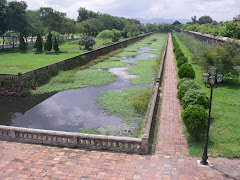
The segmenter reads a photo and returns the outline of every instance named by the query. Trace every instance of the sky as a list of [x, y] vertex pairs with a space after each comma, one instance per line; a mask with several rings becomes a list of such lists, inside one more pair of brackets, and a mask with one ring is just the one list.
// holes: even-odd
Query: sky
[[240, 0], [16, 0], [19, 1], [25, 1], [28, 6], [28, 10], [35, 10], [41, 7], [51, 7], [56, 10], [67, 14], [67, 17], [74, 19], [77, 19], [78, 14], [77, 10], [81, 7], [84, 7], [89, 10], [92, 10], [96, 12], [107, 13], [111, 15], [116, 16], [130, 18], [143, 18], [148, 19], [156, 17], [156, 18], [173, 19], [191, 19], [191, 17], [196, 16], [198, 18], [204, 15], [208, 15], [214, 20], [221, 21], [232, 20], [236, 15], [240, 14]]

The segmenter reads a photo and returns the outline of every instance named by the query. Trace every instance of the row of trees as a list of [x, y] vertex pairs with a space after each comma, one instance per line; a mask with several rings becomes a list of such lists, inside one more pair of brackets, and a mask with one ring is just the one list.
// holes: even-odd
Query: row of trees
[[194, 31], [209, 34], [211, 34], [215, 36], [221, 36], [233, 38], [240, 39], [240, 23], [238, 23], [234, 21], [219, 22], [219, 23], [213, 20], [212, 19], [211, 17], [207, 16], [203, 16], [198, 19], [200, 20], [197, 20], [196, 16], [195, 16], [191, 18], [192, 20], [193, 21], [187, 24], [182, 27], [183, 30]]

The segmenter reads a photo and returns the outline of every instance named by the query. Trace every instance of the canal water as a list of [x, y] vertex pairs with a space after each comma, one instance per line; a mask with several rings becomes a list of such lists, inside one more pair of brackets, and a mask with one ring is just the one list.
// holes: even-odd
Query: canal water
[[[117, 81], [104, 86], [94, 87], [88, 87], [63, 91], [56, 93], [51, 93], [26, 97], [0, 97], [0, 124], [5, 125], [38, 129], [62, 131], [74, 132], [79, 128], [86, 128], [90, 129], [94, 128], [98, 128], [111, 125], [112, 126], [117, 126], [122, 124], [122, 118], [114, 115], [108, 116], [103, 110], [99, 109], [97, 103], [95, 102], [97, 97], [101, 92], [106, 91], [133, 88], [139, 88], [142, 86], [130, 85], [128, 79], [136, 76], [127, 74], [126, 69], [130, 67], [130, 65], [126, 67], [122, 67], [110, 68], [109, 71], [117, 76]], [[153, 49], [145, 45], [138, 51], [139, 55], [132, 57], [127, 57], [120, 61], [122, 61], [131, 63], [141, 59], [147, 59], [157, 56], [154, 54], [146, 53]]]

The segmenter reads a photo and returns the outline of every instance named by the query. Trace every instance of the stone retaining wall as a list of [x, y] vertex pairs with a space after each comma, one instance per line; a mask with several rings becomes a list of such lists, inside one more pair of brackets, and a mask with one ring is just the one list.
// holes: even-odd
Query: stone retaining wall
[[[149, 33], [136, 37], [132, 38], [119, 42], [118, 42], [105, 46], [89, 51], [77, 56], [64, 60], [42, 67], [24, 73], [12, 74], [0, 74], [0, 95], [7, 95], [16, 96], [27, 95], [29, 94], [29, 90], [36, 88], [36, 86], [40, 85], [44, 84], [42, 83], [38, 83], [39, 79], [45, 79], [44, 83], [46, 83], [51, 77], [57, 75], [58, 71], [65, 70], [69, 70], [83, 65], [98, 57], [99, 56], [107, 54], [115, 50], [126, 47], [130, 44], [135, 42], [148, 36], [152, 34], [153, 33]], [[52, 71], [52, 73], [47, 73], [49, 74], [45, 73], [50, 71]], [[31, 78], [35, 76], [38, 76], [38, 78]], [[45, 76], [47, 77], [42, 77]]]
[[152, 89], [152, 94], [148, 108], [146, 116], [145, 121], [143, 132], [141, 138], [136, 138], [122, 137], [110, 136], [96, 135], [77, 133], [73, 133], [57, 131], [41, 130], [25, 128], [14, 127], [8, 126], [0, 126], [0, 140], [23, 142], [40, 144], [56, 146], [70, 147], [87, 149], [106, 150], [120, 152], [135, 153], [140, 154], [144, 154], [148, 153], [149, 138], [151, 125], [152, 124], [153, 114], [155, 110], [156, 102], [161, 84], [162, 80], [164, 64], [166, 56], [166, 52], [167, 48], [168, 39], [167, 37], [164, 50], [159, 68], [154, 85]]
[[[226, 41], [233, 41], [234, 39], [226, 37], [218, 36], [214, 36], [210, 34], [206, 34], [198, 32], [192, 31], [181, 30], [182, 33], [193, 36], [196, 39], [200, 41], [210, 43], [215, 42], [220, 44]], [[239, 42], [240, 45], [240, 40], [235, 40]]]

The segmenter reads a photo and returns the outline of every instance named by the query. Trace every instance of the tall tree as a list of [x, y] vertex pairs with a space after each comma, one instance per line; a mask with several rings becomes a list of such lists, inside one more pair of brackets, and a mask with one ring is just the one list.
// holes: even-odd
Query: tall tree
[[19, 48], [22, 52], [26, 52], [27, 48], [27, 44], [24, 40], [22, 33], [20, 33], [19, 38]]
[[44, 45], [44, 50], [47, 51], [51, 51], [52, 49], [52, 35], [50, 31], [49, 34], [48, 34], [46, 43]]
[[192, 18], [191, 16], [192, 23], [195, 24], [198, 22], [197, 19], [196, 15], [195, 17], [194, 15]]
[[14, 1], [12, 1], [8, 3], [6, 14], [7, 28], [7, 30], [17, 32], [19, 32], [26, 36], [27, 34], [27, 19], [26, 10], [27, 6], [26, 2], [22, 1], [20, 2]]
[[5, 0], [0, 0], [0, 36], [6, 32], [6, 15], [7, 1]]
[[43, 24], [45, 28], [46, 27], [48, 31], [57, 31], [57, 32], [61, 29], [62, 25], [61, 27], [63, 21], [67, 14], [56, 11], [50, 7], [41, 7], [38, 11], [38, 17]]
[[42, 52], [43, 44], [42, 43], [42, 39], [39, 33], [37, 36], [37, 38], [34, 45], [34, 50], [35, 48], [37, 53]]
[[89, 15], [88, 10], [84, 9], [86, 8], [80, 7], [78, 11], [79, 14], [77, 20], [79, 22], [81, 22], [88, 19], [89, 17]]
[[199, 18], [199, 24], [212, 24], [213, 23], [213, 19], [209, 16], [203, 16]]

